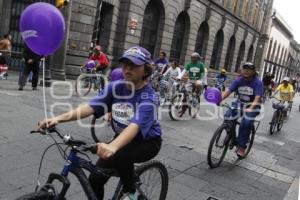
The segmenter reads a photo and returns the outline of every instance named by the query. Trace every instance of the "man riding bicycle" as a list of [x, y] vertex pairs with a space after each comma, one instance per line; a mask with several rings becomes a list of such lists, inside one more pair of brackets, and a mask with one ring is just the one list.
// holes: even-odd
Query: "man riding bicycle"
[[188, 81], [187, 88], [190, 88], [191, 86], [195, 86], [194, 89], [197, 94], [200, 94], [202, 88], [202, 83], [201, 79], [203, 78], [205, 72], [205, 68], [204, 63], [200, 62], [200, 55], [196, 52], [195, 52], [191, 54], [191, 62], [185, 65], [185, 68], [179, 76], [178, 79], [180, 79], [187, 74], [188, 76]]
[[284, 109], [283, 111], [284, 117], [287, 117], [287, 111], [289, 107], [290, 106], [294, 96], [294, 91], [293, 86], [288, 82], [290, 81], [289, 77], [284, 77], [282, 82], [283, 83], [279, 85], [273, 95], [274, 97], [279, 91], [280, 99], [280, 100], [284, 101]]
[[[123, 188], [124, 196], [120, 199], [125, 200], [137, 200], [137, 195], [135, 185], [134, 163], [138, 163], [148, 161], [158, 154], [161, 146], [161, 128], [158, 119], [158, 97], [148, 82], [148, 77], [152, 74], [151, 58], [151, 54], [144, 48], [137, 46], [131, 48], [125, 52], [119, 60], [123, 68], [123, 72], [126, 82], [121, 80], [110, 83], [100, 94], [93, 99], [86, 105], [82, 105], [75, 109], [63, 114], [49, 119], [40, 121], [38, 125], [38, 130], [40, 131], [47, 127], [51, 127], [55, 126], [59, 123], [77, 120], [93, 115], [100, 117], [109, 112], [112, 112], [112, 121], [116, 134], [115, 139], [108, 144], [102, 143], [97, 143], [98, 149], [97, 155], [100, 157], [96, 164], [99, 168], [112, 168], [116, 169], [123, 184]], [[89, 178], [92, 187], [98, 199], [102, 200], [104, 195], [104, 184], [108, 181], [108, 177], [95, 174], [91, 174]]]
[[225, 114], [225, 118], [231, 118], [229, 119], [240, 117], [241, 114], [243, 114], [239, 129], [239, 132], [237, 140], [238, 147], [237, 150], [237, 156], [244, 157], [247, 146], [246, 145], [248, 141], [251, 132], [251, 128], [253, 125], [255, 117], [259, 114], [260, 110], [260, 106], [261, 100], [263, 93], [263, 85], [261, 80], [257, 76], [256, 72], [256, 68], [254, 64], [249, 62], [247, 62], [242, 65], [241, 72], [241, 77], [235, 79], [227, 91], [224, 92], [222, 96], [222, 100], [226, 99], [231, 93], [237, 91], [238, 97], [237, 102], [233, 102], [233, 106], [242, 109], [242, 113], [236, 111], [228, 110]]

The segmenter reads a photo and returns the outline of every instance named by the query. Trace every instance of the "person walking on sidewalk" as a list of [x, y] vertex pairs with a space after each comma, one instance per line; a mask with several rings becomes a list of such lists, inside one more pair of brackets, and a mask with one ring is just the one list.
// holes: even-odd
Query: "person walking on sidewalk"
[[25, 66], [23, 70], [20, 74], [19, 81], [19, 90], [23, 90], [23, 88], [25, 85], [27, 80], [30, 73], [31, 71], [32, 73], [32, 88], [33, 90], [37, 90], [38, 79], [39, 71], [39, 64], [42, 57], [43, 56], [38, 55], [32, 51], [29, 47], [26, 46], [24, 51], [23, 52], [23, 57], [25, 61]]

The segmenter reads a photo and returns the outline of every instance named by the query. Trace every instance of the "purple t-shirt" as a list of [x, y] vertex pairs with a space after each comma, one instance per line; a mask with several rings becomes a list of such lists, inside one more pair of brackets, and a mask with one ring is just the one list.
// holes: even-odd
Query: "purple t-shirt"
[[157, 70], [158, 68], [159, 72], [163, 69], [164, 66], [168, 66], [169, 65], [169, 61], [165, 58], [163, 59], [157, 59], [155, 62], [156, 66], [157, 64]]
[[129, 90], [127, 86], [124, 81], [116, 81], [111, 83], [97, 96], [88, 103], [93, 108], [95, 117], [99, 117], [103, 116], [106, 112], [112, 112], [113, 123], [115, 130], [117, 134], [121, 133], [130, 123], [134, 123], [138, 125], [140, 129], [138, 136], [143, 136], [142, 138], [147, 140], [148, 139], [161, 137], [161, 129], [160, 125], [158, 121], [158, 98], [155, 92], [149, 84], [138, 90], [134, 91]]
[[235, 79], [229, 88], [230, 91], [232, 92], [236, 91], [238, 92], [239, 100], [244, 103], [246, 103], [253, 102], [256, 96], [258, 96], [262, 97], [263, 93], [263, 86], [262, 82], [259, 78], [255, 77], [253, 80], [249, 81], [245, 80], [244, 77], [240, 77], [236, 79]]

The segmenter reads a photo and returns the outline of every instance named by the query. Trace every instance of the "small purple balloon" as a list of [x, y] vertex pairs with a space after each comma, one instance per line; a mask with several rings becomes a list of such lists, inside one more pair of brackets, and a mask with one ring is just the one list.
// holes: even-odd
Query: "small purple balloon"
[[59, 10], [54, 6], [48, 3], [39, 2], [30, 5], [22, 12], [20, 22], [20, 31], [23, 39], [29, 48], [34, 52], [39, 55], [47, 56], [53, 54], [61, 45], [64, 39], [65, 31], [65, 21], [63, 16]]
[[213, 87], [209, 88], [205, 91], [204, 96], [207, 102], [208, 102], [212, 103], [217, 104], [221, 103], [222, 99], [222, 95], [219, 89], [215, 88], [216, 87]]
[[111, 74], [111, 81], [121, 80], [124, 79], [123, 72], [122, 73], [122, 68], [117, 68], [113, 70]]

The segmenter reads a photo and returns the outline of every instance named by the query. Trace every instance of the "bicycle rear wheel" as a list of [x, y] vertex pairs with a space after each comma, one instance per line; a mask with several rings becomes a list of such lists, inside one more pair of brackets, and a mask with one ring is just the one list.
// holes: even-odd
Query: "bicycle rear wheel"
[[222, 124], [215, 132], [210, 142], [207, 155], [207, 160], [208, 164], [211, 168], [215, 168], [219, 166], [222, 162], [225, 156], [228, 149], [231, 138], [231, 134], [229, 133], [227, 133], [228, 125], [224, 124]]
[[88, 95], [91, 89], [92, 85], [91, 77], [81, 76], [79, 76], [76, 81], [75, 86], [75, 90], [77, 95], [80, 96], [84, 96]]
[[54, 195], [46, 191], [37, 191], [39, 192], [35, 192], [27, 194], [26, 194], [16, 199], [17, 200], [54, 200]]
[[168, 173], [166, 167], [161, 163], [157, 161], [151, 161], [149, 162], [144, 164], [140, 166], [136, 169], [136, 172], [139, 178], [139, 181], [137, 187], [138, 196], [138, 200], [165, 200], [167, 195], [168, 189]]

